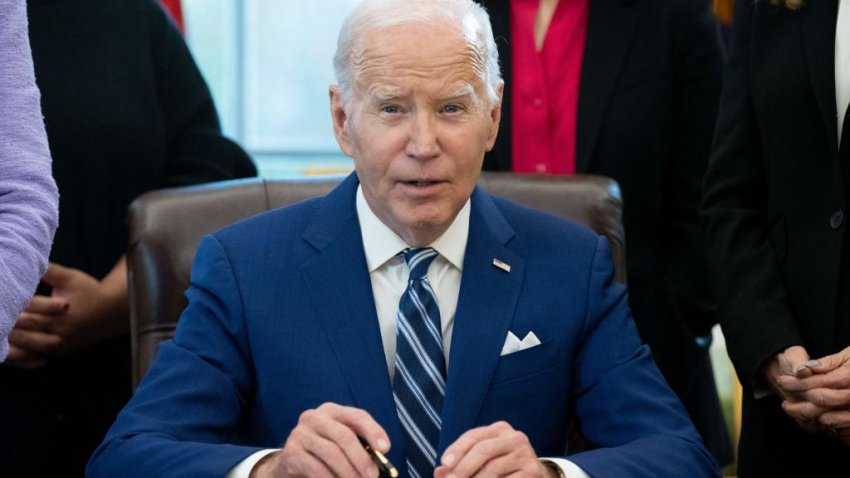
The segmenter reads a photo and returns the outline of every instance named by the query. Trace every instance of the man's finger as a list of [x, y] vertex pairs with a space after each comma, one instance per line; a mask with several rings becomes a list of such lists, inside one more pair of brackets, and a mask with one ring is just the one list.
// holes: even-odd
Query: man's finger
[[[512, 477], [519, 476], [535, 476], [524, 472], [528, 470], [527, 462], [520, 460], [517, 453], [511, 453], [494, 458], [488, 461], [480, 468], [476, 474], [472, 475], [475, 478], [480, 478], [502, 476]], [[535, 469], [540, 469], [544, 466], [535, 458], [533, 465]]]
[[827, 429], [840, 430], [842, 436], [850, 435], [850, 410], [844, 409], [840, 410], [834, 410], [826, 412], [818, 418], [818, 422]]
[[505, 422], [498, 422], [491, 425], [483, 427], [475, 428], [464, 433], [453, 443], [447, 448], [440, 459], [440, 463], [450, 468], [454, 468], [472, 448], [478, 443], [485, 440], [496, 437], [507, 429], [514, 430]]
[[508, 435], [486, 439], [475, 444], [452, 468], [452, 475], [460, 478], [476, 476], [505, 476], [520, 469], [522, 463], [517, 460], [506, 458], [525, 445], [517, 438], [524, 435], [515, 432]]
[[53, 334], [36, 331], [13, 329], [9, 336], [9, 344], [31, 352], [44, 353], [52, 351], [61, 345], [63, 341], [61, 337]]
[[850, 405], [850, 389], [843, 389], [817, 388], [804, 393], [806, 400], [818, 407], [827, 409], [844, 408]]
[[787, 376], [779, 377], [776, 381], [777, 385], [790, 393], [803, 392], [820, 388], [828, 388], [838, 390], [850, 389], [850, 364], [844, 364], [846, 365], [822, 374], [818, 373], [807, 378], [798, 378]]
[[48, 315], [61, 315], [67, 312], [69, 305], [67, 299], [47, 296], [35, 295], [25, 309], [25, 311], [30, 312]]
[[16, 367], [27, 369], [33, 369], [42, 367], [46, 365], [46, 361], [42, 356], [34, 354], [15, 346], [10, 345], [8, 354], [5, 363]]
[[780, 370], [783, 375], [795, 375], [800, 369], [800, 367], [809, 362], [810, 358], [806, 349], [801, 346], [793, 346], [788, 348], [780, 354]]
[[843, 366], [847, 366], [850, 361], [850, 347], [848, 347], [838, 353], [826, 356], [809, 362], [810, 363], [809, 368], [816, 374], [824, 374], [829, 373]]
[[781, 375], [774, 380], [773, 387], [774, 391], [784, 400], [796, 402], [805, 400], [804, 393], [810, 389], [817, 388], [815, 383], [811, 381], [811, 378], [800, 378], [790, 375]]
[[793, 418], [803, 421], [812, 422], [816, 421], [818, 417], [829, 410], [829, 408], [821, 407], [811, 403], [812, 402], [804, 402], [792, 403], [784, 400], [781, 405], [786, 414]]
[[28, 312], [25, 311], [21, 313], [15, 325], [15, 328], [32, 331], [46, 331], [50, 326], [53, 321], [52, 317], [41, 314]]
[[[374, 476], [370, 474], [364, 474], [370, 465], [374, 467], [374, 464], [370, 463], [364, 468], [358, 469], [352, 463], [338, 444], [320, 435], [309, 433], [305, 433], [300, 439], [302, 445], [307, 452], [316, 459], [324, 464], [332, 472], [333, 476], [348, 476], [352, 477], [361, 476]], [[369, 458], [361, 447], [360, 451], [364, 454], [364, 458]]]
[[383, 453], [387, 453], [391, 446], [387, 432], [374, 419], [369, 413], [361, 409], [350, 407], [346, 407], [330, 403], [319, 406], [319, 411], [326, 407], [329, 412], [332, 413], [336, 420], [350, 428], [358, 436], [363, 438], [373, 447], [377, 450]]
[[815, 374], [811, 368], [817, 361], [811, 360], [797, 366], [795, 370], [794, 377], [802, 379], [810, 377]]
[[[335, 457], [331, 460], [325, 456], [318, 457], [327, 462], [337, 476], [350, 476], [352, 472], [356, 472], [359, 476], [373, 477], [378, 475], [378, 469], [372, 458], [360, 442], [354, 430], [345, 424], [332, 420], [321, 420], [313, 426], [318, 436], [339, 449], [342, 457]], [[321, 446], [328, 446], [324, 442]], [[347, 466], [342, 466], [344, 461]]]
[[56, 263], [50, 262], [46, 271], [41, 280], [48, 285], [55, 288], [61, 288], [72, 278], [74, 269], [69, 268]]

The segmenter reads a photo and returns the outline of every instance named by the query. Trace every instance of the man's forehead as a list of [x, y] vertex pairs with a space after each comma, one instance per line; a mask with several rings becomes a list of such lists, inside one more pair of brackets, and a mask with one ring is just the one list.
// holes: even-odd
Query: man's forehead
[[486, 61], [480, 49], [465, 35], [459, 29], [446, 26], [413, 25], [398, 25], [374, 31], [363, 37], [359, 47], [354, 50], [351, 59], [354, 66], [360, 68], [376, 67], [404, 69], [437, 69], [451, 67], [461, 67], [466, 63], [475, 70]]
[[400, 95], [414, 82], [427, 80], [432, 83], [429, 87], [441, 90], [442, 96], [461, 95], [481, 84], [486, 67], [486, 60], [477, 47], [468, 40], [459, 30], [442, 27], [427, 29], [420, 26], [397, 26], [376, 32], [364, 41], [362, 46], [352, 59], [356, 81], [361, 88], [378, 91], [383, 95]]

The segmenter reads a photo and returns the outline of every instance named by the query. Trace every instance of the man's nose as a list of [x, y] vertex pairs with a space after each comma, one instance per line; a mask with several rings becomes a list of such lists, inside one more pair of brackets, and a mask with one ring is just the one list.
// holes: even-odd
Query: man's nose
[[405, 152], [408, 156], [414, 159], [429, 159], [437, 156], [440, 152], [439, 140], [438, 140], [436, 120], [433, 115], [423, 112], [415, 115], [411, 123], [409, 136], [406, 147]]

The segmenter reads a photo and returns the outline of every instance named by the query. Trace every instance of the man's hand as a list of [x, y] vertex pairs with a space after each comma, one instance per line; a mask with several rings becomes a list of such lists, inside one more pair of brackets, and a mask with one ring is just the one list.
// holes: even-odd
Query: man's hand
[[547, 478], [554, 475], [539, 461], [526, 435], [514, 429], [506, 422], [498, 422], [491, 425], [470, 430], [465, 433], [446, 449], [441, 459], [441, 465], [435, 471], [434, 478], [446, 478], [451, 474], [458, 478], [477, 476], [496, 477], [506, 476]]
[[787, 388], [787, 384], [794, 380], [809, 377], [813, 374], [808, 365], [814, 365], [814, 361], [810, 361], [809, 355], [803, 346], [793, 346], [788, 348], [783, 352], [776, 355], [766, 362], [762, 368], [762, 375], [766, 383], [782, 400], [787, 401], [797, 402], [802, 400], [800, 387]]
[[29, 369], [43, 367], [46, 363], [45, 356], [62, 345], [62, 337], [49, 332], [50, 326], [56, 318], [64, 315], [69, 306], [67, 300], [57, 298], [41, 296], [35, 296], [20, 315], [15, 326], [9, 336], [9, 342], [10, 348], [6, 363], [11, 365]]
[[250, 474], [251, 478], [328, 477], [361, 477], [376, 478], [380, 475], [377, 466], [361, 444], [358, 437], [362, 437], [376, 449], [383, 453], [388, 452], [390, 447], [388, 436], [381, 426], [366, 412], [360, 409], [342, 406], [332, 403], [326, 403], [317, 408], [309, 410], [301, 414], [297, 425], [290, 434], [282, 450], [261, 461]]
[[815, 417], [821, 426], [821, 431], [835, 436], [850, 447], [850, 346], [837, 353], [810, 362], [807, 367], [812, 373], [809, 377], [793, 380], [781, 378], [782, 386], [791, 393], [802, 396], [804, 401], [793, 403], [783, 402], [783, 407], [788, 414], [796, 418]]
[[815, 361], [811, 361], [808, 352], [801, 346], [792, 346], [768, 360], [762, 368], [762, 375], [766, 383], [782, 401], [783, 410], [790, 416], [795, 419], [800, 427], [809, 432], [815, 433], [820, 431], [817, 421], [818, 415], [808, 416], [797, 413], [790, 413], [788, 406], [806, 402], [805, 393], [808, 389], [800, 385], [800, 380], [810, 377], [813, 373], [810, 366], [815, 365]]
[[842, 410], [829, 411], [820, 416], [819, 421], [826, 430], [827, 434], [836, 438], [842, 442], [845, 446], [850, 447], [850, 409], [846, 408]]
[[80, 349], [89, 345], [124, 333], [128, 329], [126, 278], [123, 262], [119, 262], [120, 271], [100, 281], [82, 271], [52, 263], [41, 280], [53, 288], [52, 296], [35, 296], [19, 317], [18, 322], [9, 337], [10, 351], [7, 363], [28, 369], [43, 366], [49, 356], [59, 355]]

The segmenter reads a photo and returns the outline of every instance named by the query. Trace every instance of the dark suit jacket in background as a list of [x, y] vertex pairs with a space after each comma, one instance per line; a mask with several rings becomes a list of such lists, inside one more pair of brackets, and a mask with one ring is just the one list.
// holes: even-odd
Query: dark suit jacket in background
[[[731, 446], [716, 391], [706, 342], [697, 343], [696, 336], [706, 336], [716, 321], [705, 275], [703, 238], [698, 219], [701, 182], [708, 158], [722, 78], [722, 52], [715, 19], [708, 0], [591, 0], [580, 86], [577, 125], [576, 172], [606, 175], [618, 181], [623, 193], [630, 303], [642, 338], [651, 346], [656, 362], [685, 405], [707, 445], [722, 464], [731, 461]], [[494, 151], [485, 158], [485, 169], [511, 170], [511, 71], [508, 0], [485, 0], [498, 44], [505, 86], [501, 127]]]
[[[792, 345], [804, 345], [813, 358], [833, 353], [850, 344], [845, 325], [850, 321], [846, 304], [849, 282], [840, 289], [843, 261], [846, 275], [846, 206], [847, 140], [839, 154], [836, 119], [834, 71], [834, 47], [837, 0], [809, 0], [798, 13], [775, 8], [764, 2], [736, 1], [732, 47], [710, 168], [706, 176], [704, 208], [709, 250], [720, 311], [720, 318], [731, 357], [744, 386], [743, 426], [739, 452], [739, 476], [743, 478], [845, 476], [850, 465], [850, 449], [829, 438], [805, 433], [781, 410], [779, 398], [772, 396], [755, 401], [752, 386], [766, 359]], [[845, 123], [845, 137], [850, 125]]]
[[[222, 135], [213, 99], [182, 37], [155, 0], [28, 0], [27, 5], [33, 61], [52, 158], [52, 170], [60, 192], [59, 223], [49, 260], [84, 272], [99, 279], [106, 275], [127, 249], [125, 213], [129, 204], [139, 195], [152, 190], [256, 175], [256, 168], [242, 149]], [[87, 460], [131, 394], [130, 339], [126, 334], [48, 359], [46, 366], [34, 370], [0, 366], [0, 476], [82, 478]], [[50, 294], [49, 288], [40, 288], [39, 294]]]
[[[188, 307], [180, 319], [174, 340], [163, 344], [152, 368], [90, 462], [87, 477], [222, 477], [231, 467], [260, 448], [281, 446], [304, 411], [330, 401], [367, 410], [386, 430], [393, 445], [388, 457], [397, 465], [405, 464], [405, 440], [393, 399], [355, 205], [356, 176], [352, 175], [328, 196], [260, 215], [203, 239], [192, 270]], [[606, 240], [583, 228], [475, 190], [472, 198], [469, 234], [453, 334], [438, 455], [468, 429], [504, 419], [527, 434], [539, 455], [563, 455], [569, 417], [577, 415], [591, 448], [603, 448], [570, 456], [593, 476], [715, 478], [720, 472], [639, 339], [629, 314], [624, 286], [612, 282], [613, 268]], [[522, 337], [534, 330], [542, 345], [499, 357], [508, 331]], [[510, 273], [493, 266], [494, 257], [512, 266]]]

